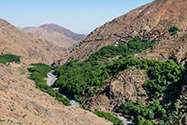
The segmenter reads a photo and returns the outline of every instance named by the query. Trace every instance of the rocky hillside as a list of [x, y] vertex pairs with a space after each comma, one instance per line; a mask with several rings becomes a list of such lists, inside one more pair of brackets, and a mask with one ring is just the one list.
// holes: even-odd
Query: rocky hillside
[[[107, 111], [111, 111], [112, 112], [117, 110], [120, 106], [120, 105], [124, 103], [127, 99], [130, 100], [136, 101], [137, 100], [137, 96], [135, 95], [139, 95], [142, 93], [145, 93], [145, 91], [142, 87], [142, 85], [148, 78], [148, 77], [144, 70], [135, 69], [135, 67], [133, 71], [131, 67], [130, 69], [120, 72], [119, 74], [114, 77], [111, 77], [111, 78], [107, 80], [107, 84], [103, 85], [105, 86], [100, 87], [96, 94], [96, 96], [89, 98], [85, 101], [85, 103], [88, 107], [89, 108], [94, 111], [95, 109]], [[144, 96], [141, 97], [140, 95], [142, 101], [143, 102], [145, 103], [145, 100], [148, 98]]]
[[64, 48], [68, 48], [72, 46], [77, 43], [77, 41], [72, 39], [68, 37], [67, 37], [61, 33], [55, 31], [44, 29], [46, 28], [34, 27], [27, 27], [23, 28], [23, 30], [24, 31], [35, 34], [37, 36], [41, 38], [43, 38], [49, 41], [57, 46], [63, 47]]
[[[151, 54], [147, 57], [153, 58], [150, 56], [152, 55], [156, 58], [160, 58], [163, 56], [158, 54], [163, 53], [164, 58], [168, 58], [174, 53], [176, 53], [176, 51], [180, 51], [180, 57], [177, 57], [177, 60], [185, 60], [185, 57], [186, 51], [182, 49], [184, 45], [186, 45], [185, 41], [185, 37], [187, 28], [187, 20], [186, 16], [187, 11], [186, 7], [187, 5], [187, 1], [181, 0], [156, 0], [152, 2], [133, 10], [128, 13], [109, 22], [108, 22], [102, 26], [97, 28], [92, 32], [72, 50], [68, 57], [66, 57], [65, 61], [58, 62], [62, 64], [67, 60], [71, 60], [76, 59], [84, 60], [90, 56], [90, 55], [104, 46], [111, 44], [118, 45], [120, 42], [127, 43], [128, 40], [135, 36], [139, 36], [143, 39], [147, 39], [155, 41], [158, 44], [154, 46], [154, 50], [150, 50]], [[176, 26], [180, 29], [177, 35], [170, 35], [172, 34], [169, 30], [171, 26]], [[182, 43], [176, 46], [174, 45], [179, 39]], [[168, 41], [173, 44], [167, 44]]]
[[78, 34], [71, 31], [63, 27], [59, 26], [55, 24], [45, 24], [39, 27], [42, 28], [46, 28], [44, 29], [55, 31], [61, 33], [66, 36], [77, 41], [85, 37], [86, 36], [82, 34]]
[[96, 125], [110, 125], [111, 123], [107, 121], [103, 118], [101, 118], [90, 112], [79, 108], [68, 107], [59, 102], [52, 97], [45, 93], [35, 88], [35, 83], [27, 78], [28, 76], [28, 72], [25, 68], [25, 64], [19, 64], [11, 63], [9, 67], [6, 66], [0, 63], [0, 113], [0, 124], [5, 124], [3, 125], [12, 124], [37, 124], [41, 125], [45, 124], [50, 125], [73, 125], [71, 124], [80, 125], [91, 125], [89, 124]]
[[42, 62], [47, 64], [51, 64], [53, 61], [63, 57], [68, 52], [67, 49], [57, 46], [56, 46], [50, 42], [44, 39], [42, 39], [38, 37], [33, 34], [27, 33], [19, 29], [7, 22], [7, 21], [0, 19], [0, 54], [8, 54], [6, 53], [14, 54], [20, 56], [21, 56], [21, 62], [23, 62], [27, 64], [34, 63]]

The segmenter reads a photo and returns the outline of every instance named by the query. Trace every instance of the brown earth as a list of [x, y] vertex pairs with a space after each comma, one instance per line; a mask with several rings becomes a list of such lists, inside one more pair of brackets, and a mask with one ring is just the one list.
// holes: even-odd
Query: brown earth
[[[142, 39], [146, 39], [155, 41], [158, 45], [155, 45], [154, 49], [150, 55], [159, 55], [156, 53], [160, 53], [166, 48], [162, 48], [161, 42], [166, 39], [169, 41], [177, 44], [177, 40], [181, 39], [180, 42], [184, 38], [187, 30], [187, 1], [185, 0], [157, 0], [133, 10], [128, 13], [109, 22], [108, 22], [102, 26], [97, 28], [92, 32], [73, 49], [67, 57], [57, 63], [58, 64], [62, 64], [69, 60], [79, 59], [82, 61], [89, 57], [93, 53], [98, 50], [102, 47], [110, 44], [114, 45], [120, 43], [120, 42], [127, 43], [130, 38], [140, 35]], [[176, 46], [173, 44], [165, 43], [170, 50], [167, 50], [163, 52], [166, 57], [164, 58], [169, 58], [172, 50], [176, 51]], [[171, 32], [169, 32], [169, 28], [173, 26], [179, 27], [180, 34], [178, 35], [171, 36]], [[186, 57], [182, 57], [177, 60], [182, 60]], [[184, 50], [183, 55], [186, 55], [186, 50]], [[181, 43], [178, 47], [182, 47]], [[186, 44], [184, 39], [183, 44]], [[150, 57], [152, 56], [147, 56]]]
[[66, 36], [67, 37], [68, 37], [77, 41], [78, 41], [85, 37], [86, 36], [82, 34], [78, 34], [71, 31], [65, 28], [55, 24], [45, 24], [39, 27], [42, 28], [49, 30], [58, 32]]
[[33, 34], [27, 33], [12, 25], [6, 21], [1, 19], [0, 20], [0, 54], [8, 54], [6, 53], [14, 54], [20, 56], [21, 56], [21, 62], [23, 62], [27, 64], [33, 63], [37, 63], [41, 62], [43, 63], [50, 64], [56, 60], [61, 58], [67, 54], [68, 52], [68, 50], [64, 48], [57, 46], [56, 46], [50, 42], [44, 39], [42, 39], [38, 37]]
[[112, 124], [104, 119], [97, 116], [91, 112], [84, 110], [80, 108], [76, 108], [64, 106], [61, 102], [59, 102], [52, 97], [45, 93], [35, 88], [35, 83], [31, 80], [27, 79], [28, 72], [25, 68], [25, 64], [12, 64], [8, 67], [0, 63], [0, 113], [0, 124], [6, 125], [9, 124], [24, 124], [45, 125], [43, 124], [50, 125], [108, 125]]
[[35, 27], [27, 27], [23, 28], [20, 28], [27, 32], [32, 33], [41, 38], [45, 39], [49, 41], [57, 46], [64, 47], [62, 48], [67, 48], [67, 49], [77, 43], [77, 41], [72, 39], [68, 37], [67, 37], [61, 33], [55, 31], [49, 30], [43, 28]]

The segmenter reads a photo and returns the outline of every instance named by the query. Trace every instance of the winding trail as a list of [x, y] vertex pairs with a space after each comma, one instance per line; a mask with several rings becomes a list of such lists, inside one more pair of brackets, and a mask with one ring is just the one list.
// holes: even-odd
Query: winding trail
[[[44, 79], [47, 80], [47, 84], [48, 86], [52, 86], [57, 79], [58, 79], [56, 75], [54, 75], [54, 70], [51, 70], [47, 75], [48, 77]], [[70, 107], [79, 107], [80, 106], [78, 102], [67, 95], [62, 93], [61, 91], [61, 94], [65, 96], [70, 100], [71, 100], [70, 103], [71, 104]]]

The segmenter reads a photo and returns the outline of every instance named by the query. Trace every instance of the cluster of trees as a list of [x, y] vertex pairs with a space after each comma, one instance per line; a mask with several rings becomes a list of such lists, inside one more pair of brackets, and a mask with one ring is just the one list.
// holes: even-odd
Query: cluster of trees
[[[146, 91], [146, 95], [154, 102], [145, 106], [142, 105], [139, 100], [135, 104], [131, 101], [123, 103], [118, 111], [125, 114], [131, 115], [131, 117], [136, 123], [141, 125], [148, 124], [154, 124], [153, 120], [160, 120], [159, 125], [167, 125], [171, 124], [174, 117], [175, 117], [173, 111], [169, 109], [166, 105], [162, 104], [158, 101], [160, 97], [163, 99], [167, 98], [169, 102], [164, 102], [169, 104], [180, 92], [181, 85], [180, 82], [183, 76], [183, 73], [185, 70], [184, 66], [176, 64], [173, 60], [169, 60], [162, 62], [158, 60], [148, 59], [139, 59], [133, 56], [133, 54], [140, 52], [144, 50], [153, 46], [154, 42], [146, 40], [140, 40], [138, 36], [129, 41], [127, 45], [121, 43], [117, 46], [110, 45], [102, 48], [100, 50], [93, 54], [86, 60], [80, 63], [76, 62], [79, 60], [71, 61], [67, 64], [61, 65], [54, 68], [55, 73], [59, 78], [55, 81], [54, 86], [57, 87], [61, 87], [62, 91], [72, 96], [76, 99], [80, 101], [80, 97], [84, 97], [93, 96], [99, 87], [105, 84], [105, 80], [109, 78], [110, 76], [118, 74], [119, 72], [128, 68], [132, 66], [136, 66], [137, 68], [146, 69], [149, 79], [142, 85]], [[49, 71], [50, 71], [50, 67], [44, 64], [34, 64], [32, 68], [28, 68], [31, 73], [29, 78], [34, 80], [36, 83], [36, 87], [43, 91], [48, 93], [52, 96], [56, 97], [56, 99], [63, 102], [64, 104], [69, 105], [69, 100], [65, 98], [59, 93], [55, 91], [50, 87], [48, 87], [44, 78]], [[114, 119], [111, 121], [115, 124], [121, 124], [121, 122], [117, 122], [114, 117], [109, 114], [99, 111], [94, 113], [101, 117], [105, 117], [107, 119]], [[115, 57], [120, 54], [120, 58], [115, 59], [112, 63], [105, 63], [110, 59]], [[172, 27], [169, 31], [173, 32], [177, 31], [177, 27]], [[98, 64], [101, 60], [103, 61], [102, 65]], [[89, 89], [88, 93], [82, 90], [86, 90]]]
[[[160, 62], [159, 60], [145, 59], [144, 60], [144, 67], [148, 67], [148, 74], [150, 78], [150, 79], [145, 82], [143, 86], [144, 86], [144, 88], [150, 92], [151, 98], [155, 99], [161, 96], [167, 95], [168, 96], [177, 96], [178, 91], [180, 91], [180, 84], [178, 83], [183, 76], [184, 70], [185, 72], [185, 67], [181, 65], [177, 65], [174, 61], [170, 59], [164, 62]], [[167, 87], [170, 86], [171, 86], [171, 84], [177, 88], [174, 91], [173, 89], [171, 94], [171, 88]]]
[[74, 96], [75, 99], [79, 99], [82, 95], [83, 96], [81, 93], [82, 91], [89, 87], [93, 87], [94, 89], [93, 91], [95, 92], [99, 86], [100, 86], [104, 85], [105, 81], [105, 80], [109, 78], [109, 76], [117, 74], [118, 72], [123, 70], [129, 67], [137, 64], [138, 60], [137, 58], [131, 55], [124, 58], [118, 60], [113, 64], [111, 64], [103, 66], [93, 66], [90, 62], [86, 62], [78, 63], [77, 64], [73, 61], [69, 62], [67, 65], [59, 66], [54, 69], [55, 73], [60, 77], [55, 81], [54, 86], [58, 87], [62, 87], [62, 90], [67, 93], [73, 96]]
[[145, 106], [144, 106], [139, 102], [141, 101], [137, 101], [136, 103], [131, 102], [133, 101], [126, 102], [123, 104], [121, 106], [118, 110], [118, 112], [125, 114], [131, 115], [131, 119], [135, 121], [138, 125], [142, 125], [146, 124], [149, 125], [153, 125], [153, 124], [152, 120], [157, 118], [166, 119], [167, 115], [166, 114], [166, 110], [161, 106], [159, 101], [157, 100], [152, 104], [148, 104]]
[[3, 54], [5, 55], [0, 55], [0, 63], [6, 64], [8, 62], [13, 62], [20, 63], [20, 56], [18, 56], [11, 54]]
[[164, 125], [164, 124], [168, 125], [171, 124], [174, 117], [172, 117], [174, 111], [169, 109], [168, 108], [166, 104], [162, 104], [162, 106], [158, 100], [161, 96], [162, 99], [165, 98], [165, 103], [171, 103], [173, 99], [174, 102], [175, 97], [178, 96], [181, 91], [181, 78], [182, 80], [185, 72], [185, 67], [181, 65], [177, 65], [173, 60], [168, 60], [164, 62], [158, 61], [160, 60], [146, 59], [141, 59], [136, 62], [136, 66], [146, 70], [150, 79], [146, 81], [143, 85], [144, 89], [146, 90], [147, 94], [150, 98], [150, 99], [155, 100], [153, 104], [147, 104], [146, 106], [142, 106], [142, 104], [137, 102], [138, 103], [133, 103], [132, 101], [123, 103], [118, 111], [125, 114], [132, 115], [132, 119], [137, 123], [141, 125], [146, 124], [152, 124], [154, 123], [150, 120], [156, 119], [160, 119], [160, 121], [159, 125]]
[[136, 37], [129, 41], [127, 45], [123, 44], [125, 43], [120, 43], [119, 46], [117, 46], [109, 45], [102, 48], [98, 51], [91, 55], [87, 60], [88, 61], [93, 63], [94, 62], [98, 60], [102, 57], [112, 57], [117, 55], [121, 55], [125, 56], [130, 55], [141, 52], [146, 49], [153, 47], [153, 46], [155, 43], [155, 42], [147, 40], [140, 40], [139, 36]]
[[120, 119], [109, 113], [101, 111], [95, 111], [94, 113], [100, 117], [104, 118], [112, 122], [113, 122], [114, 125], [123, 125], [123, 123]]
[[[98, 87], [104, 85], [105, 81], [109, 76], [117, 74], [118, 72], [123, 70], [131, 66], [135, 65], [138, 60], [136, 57], [132, 56], [132, 54], [139, 52], [153, 46], [154, 42], [146, 40], [140, 40], [138, 36], [129, 41], [129, 42], [126, 46], [122, 43], [118, 46], [109, 45], [102, 48], [98, 51], [90, 56], [88, 59], [83, 62], [79, 63], [76, 62], [79, 60], [71, 61], [67, 64], [61, 65], [63, 66], [58, 66], [54, 68], [55, 73], [59, 78], [55, 81], [54, 86], [57, 87], [61, 87], [64, 92], [69, 94], [78, 100], [81, 96], [84, 96], [80, 93], [88, 87], [93, 87], [90, 91], [91, 95], [86, 95], [88, 96], [95, 95], [93, 94], [97, 89]], [[107, 64], [109, 63], [105, 63], [102, 65], [99, 65], [98, 61], [102, 58], [105, 58], [104, 62], [108, 61], [106, 60], [117, 55], [122, 55], [122, 59], [116, 59], [114, 63]]]
[[65, 105], [70, 105], [70, 100], [68, 99], [58, 92], [52, 89], [54, 88], [47, 86], [46, 80], [43, 79], [46, 77], [47, 77], [47, 73], [50, 72], [51, 68], [51, 67], [45, 64], [41, 63], [36, 63], [38, 64], [30, 64], [34, 67], [28, 68], [29, 73], [30, 72], [31, 73], [29, 77], [27, 78], [34, 80], [36, 84], [36, 88], [40, 89], [42, 91], [47, 93], [53, 97], [56, 97], [57, 100], [62, 102]]

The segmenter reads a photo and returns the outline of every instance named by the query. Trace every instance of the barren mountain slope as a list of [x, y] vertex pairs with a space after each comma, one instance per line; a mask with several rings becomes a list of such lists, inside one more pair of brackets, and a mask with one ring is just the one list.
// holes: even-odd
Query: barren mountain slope
[[76, 43], [77, 43], [77, 41], [65, 36], [66, 35], [61, 34], [61, 33], [49, 30], [43, 28], [35, 27], [26, 27], [22, 29], [24, 30], [22, 31], [24, 31], [35, 34], [37, 36], [41, 38], [43, 38], [51, 42], [56, 45], [61, 47], [68, 48], [72, 46]]
[[66, 36], [77, 41], [85, 37], [86, 36], [82, 34], [78, 34], [71, 31], [63, 27], [59, 26], [55, 24], [45, 24], [39, 27], [44, 28], [48, 30], [55, 31], [61, 33]]
[[5, 124], [3, 125], [12, 124], [33, 124], [44, 125], [42, 124], [51, 125], [74, 125], [72, 124], [79, 125], [110, 125], [111, 123], [107, 121], [103, 118], [101, 118], [90, 112], [79, 108], [68, 107], [59, 102], [52, 97], [45, 93], [35, 88], [35, 83], [27, 78], [28, 73], [23, 64], [12, 64], [8, 67], [0, 63], [0, 104], [0, 124]]
[[[158, 47], [160, 45], [159, 43], [166, 38], [171, 39], [169, 38], [174, 38], [173, 37], [169, 31], [168, 31], [171, 26], [178, 26], [181, 32], [185, 32], [187, 28], [187, 10], [186, 5], [187, 7], [187, 1], [185, 0], [156, 0], [151, 3], [145, 5], [133, 10], [126, 14], [113, 20], [98, 28], [97, 28], [90, 34], [77, 46], [72, 50], [68, 57], [60, 62], [58, 62], [62, 64], [67, 61], [65, 60], [79, 59], [83, 60], [87, 58], [90, 55], [104, 46], [121, 42], [126, 42], [133, 37], [137, 36], [137, 35], [141, 36], [141, 39], [149, 39], [154, 41], [158, 43]], [[172, 50], [173, 46], [168, 45]], [[171, 52], [167, 52], [168, 54]], [[172, 41], [175, 41], [175, 37], [174, 40]]]
[[28, 63], [33, 63], [42, 62], [47, 64], [51, 64], [53, 61], [58, 59], [62, 57], [68, 52], [67, 49], [60, 47], [56, 46], [48, 41], [44, 39], [42, 39], [32, 34], [22, 31], [18, 28], [15, 27], [6, 21], [1, 19], [0, 20], [0, 54], [4, 54], [8, 53], [18, 55], [18, 56], [22, 56], [21, 58], [21, 62]]

